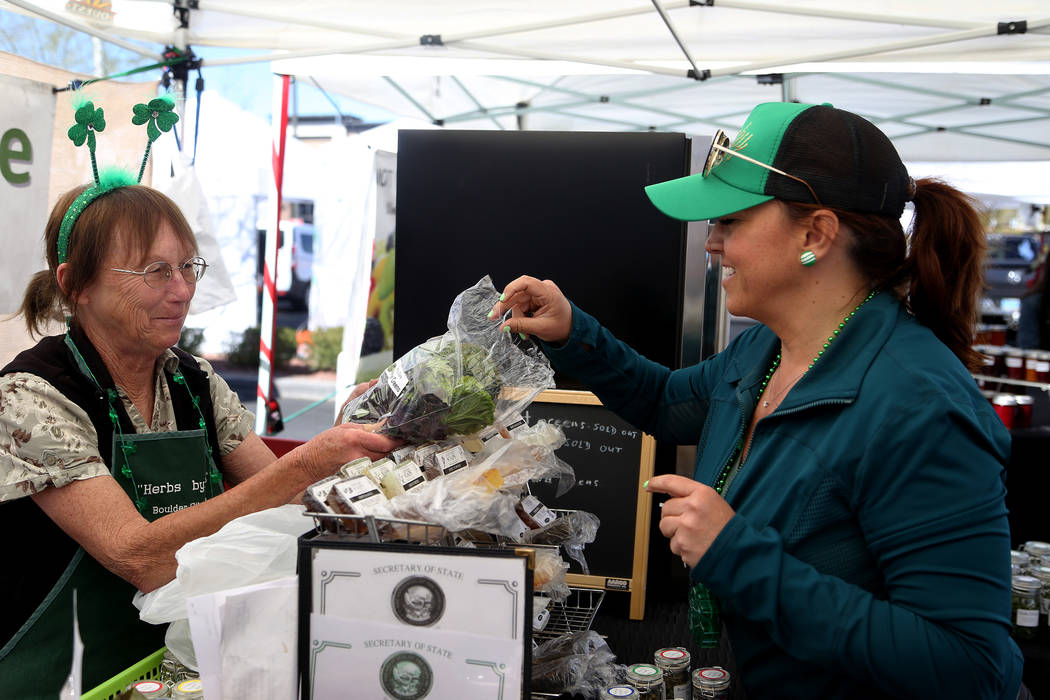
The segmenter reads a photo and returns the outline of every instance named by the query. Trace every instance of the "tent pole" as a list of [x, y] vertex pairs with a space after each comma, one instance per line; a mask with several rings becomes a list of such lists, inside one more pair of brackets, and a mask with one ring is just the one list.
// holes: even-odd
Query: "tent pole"
[[274, 394], [273, 387], [274, 352], [276, 340], [276, 277], [280, 217], [288, 110], [290, 75], [274, 75], [274, 82], [272, 164], [273, 172], [269, 200], [269, 220], [271, 224], [267, 227], [265, 239], [265, 256], [263, 274], [262, 312], [260, 326], [260, 350], [257, 392], [255, 432], [259, 435], [267, 434], [268, 405]]
[[654, 7], [666, 26], [673, 38], [688, 61], [693, 71], [694, 76], [702, 73], [689, 53], [688, 49], [677, 33], [667, 14], [661, 6], [658, 0], [651, 0]]
[[133, 43], [125, 41], [106, 32], [94, 28], [89, 25], [76, 22], [69, 18], [59, 14], [51, 12], [24, 0], [6, 0], [11, 4], [25, 10], [30, 13], [47, 19], [57, 24], [79, 31], [130, 51], [157, 62], [165, 60], [160, 54], [148, 51]]
[[482, 105], [471, 92], [454, 74], [451, 78], [462, 91], [477, 107], [480, 113], [481, 113], [488, 117], [496, 126], [499, 130], [505, 130], [504, 126], [493, 116], [489, 114], [489, 110]]
[[779, 4], [772, 4], [739, 0], [717, 0], [716, 7], [737, 9], [805, 16], [813, 16], [830, 19], [839, 19], [891, 24], [951, 29], [973, 29], [982, 26], [976, 23], [944, 18], [917, 17], [884, 13], [868, 13], [824, 7], [818, 8], [808, 8], [789, 3]]
[[435, 117], [420, 103], [414, 98], [402, 87], [398, 83], [388, 76], [383, 76], [383, 79], [389, 84], [433, 123], [440, 121]]
[[[786, 57], [773, 63], [767, 61], [710, 70], [711, 76], [747, 73], [803, 63], [817, 63], [842, 59], [876, 55], [908, 49], [960, 42], [972, 39], [998, 36], [998, 29], [996, 25], [990, 24], [981, 28], [940, 34], [930, 37], [918, 38], [884, 44], [804, 56]], [[1044, 18], [1028, 22], [1028, 32], [1050, 25], [1050, 19]]]

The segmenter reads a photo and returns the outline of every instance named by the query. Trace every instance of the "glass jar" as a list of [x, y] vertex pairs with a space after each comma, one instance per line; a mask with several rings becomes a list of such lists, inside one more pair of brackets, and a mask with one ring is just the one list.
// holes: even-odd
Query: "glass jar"
[[177, 682], [172, 690], [171, 696], [172, 700], [199, 700], [203, 698], [202, 685], [200, 678], [191, 678]]
[[653, 664], [636, 664], [628, 667], [626, 675], [627, 682], [638, 691], [638, 700], [665, 700], [665, 686], [662, 670]]
[[1039, 609], [1039, 595], [1041, 588], [1041, 581], [1035, 577], [1022, 575], [1012, 577], [1012, 610], [1013, 634], [1016, 639], [1030, 641], [1037, 637], [1040, 614]]
[[1025, 376], [1025, 359], [1023, 353], [1018, 350], [1011, 350], [1007, 352], [1005, 361], [1008, 379], [1024, 380]]
[[1050, 565], [1050, 543], [1039, 541], [1026, 541], [1019, 549], [1029, 555], [1030, 559], [1029, 566], [1043, 565]]
[[657, 650], [654, 655], [654, 664], [663, 671], [666, 692], [668, 700], [692, 700], [692, 688], [690, 674], [691, 656], [687, 649], [680, 647], [671, 647]]
[[1034, 403], [1033, 397], [1028, 395], [1019, 394], [1014, 396], [1017, 406], [1016, 410], [1014, 428], [1031, 428]]
[[1050, 353], [1044, 351], [1039, 354], [1037, 361], [1037, 372], [1036, 381], [1042, 383], [1050, 383]]
[[604, 688], [600, 696], [602, 700], [618, 700], [624, 698], [638, 698], [638, 691], [631, 685], [618, 684]]
[[716, 698], [722, 700], [728, 699], [731, 679], [729, 673], [723, 668], [719, 666], [699, 668], [693, 672], [692, 677], [693, 694], [695, 699], [704, 698]]
[[130, 684], [125, 690], [130, 698], [147, 700], [151, 700], [159, 698], [168, 698], [168, 687], [164, 682], [157, 680], [139, 680]]
[[1028, 574], [1030, 563], [1030, 555], [1024, 551], [1012, 550], [1011, 553], [1011, 565], [1015, 573], [1024, 574]]
[[1040, 627], [1039, 636], [1044, 639], [1050, 639], [1050, 566], [1046, 565], [1032, 566], [1030, 575], [1040, 581], [1041, 587], [1039, 595], [1040, 616], [1039, 629]]
[[992, 401], [993, 407], [996, 413], [1000, 418], [1007, 429], [1011, 429], [1015, 426], [1017, 410], [1017, 402], [1015, 397], [1010, 394], [996, 394]]
[[1039, 351], [1028, 350], [1024, 352], [1025, 362], [1025, 381], [1036, 382], [1038, 379], [1037, 367], [1039, 360]]

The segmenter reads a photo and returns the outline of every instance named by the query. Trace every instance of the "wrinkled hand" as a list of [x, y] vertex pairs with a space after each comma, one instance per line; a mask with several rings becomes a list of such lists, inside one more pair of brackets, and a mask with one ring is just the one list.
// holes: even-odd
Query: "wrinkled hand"
[[533, 335], [549, 343], [562, 343], [568, 338], [571, 330], [571, 304], [554, 282], [550, 280], [541, 281], [532, 277], [522, 276], [507, 285], [501, 298], [490, 313], [489, 318], [494, 320], [503, 315], [508, 308], [512, 309], [512, 317], [503, 324], [512, 332]]
[[402, 441], [372, 431], [371, 427], [348, 423], [338, 425], [319, 434], [296, 449], [298, 466], [311, 477], [311, 483], [333, 474], [344, 464], [358, 458], [366, 456], [373, 460], [381, 459], [401, 445]]
[[670, 541], [670, 549], [691, 568], [699, 562], [723, 528], [736, 513], [723, 498], [711, 487], [678, 475], [660, 475], [649, 480], [647, 487], [648, 492], [667, 494], [672, 497], [662, 504], [660, 530]]
[[364, 393], [378, 382], [378, 379], [371, 379], [373, 380], [356, 385], [346, 400], [341, 406], [336, 415], [336, 420], [335, 425], [340, 425], [343, 412], [349, 402], [358, 397]]

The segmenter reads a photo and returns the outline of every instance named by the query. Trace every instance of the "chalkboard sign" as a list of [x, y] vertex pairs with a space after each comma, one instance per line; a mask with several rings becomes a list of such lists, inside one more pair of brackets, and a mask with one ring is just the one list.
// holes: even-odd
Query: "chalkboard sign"
[[631, 592], [631, 619], [641, 619], [643, 611], [648, 549], [651, 496], [640, 487], [653, 475], [655, 441], [603, 406], [597, 397], [586, 391], [555, 390], [543, 392], [527, 409], [525, 416], [530, 425], [541, 419], [559, 426], [566, 435], [566, 443], [556, 452], [559, 457], [574, 468], [577, 484], [560, 497], [556, 497], [555, 485], [534, 481], [531, 488], [534, 495], [549, 508], [587, 511], [595, 514], [601, 521], [596, 540], [584, 549], [590, 574], [583, 576], [576, 562], [571, 562], [568, 583]]

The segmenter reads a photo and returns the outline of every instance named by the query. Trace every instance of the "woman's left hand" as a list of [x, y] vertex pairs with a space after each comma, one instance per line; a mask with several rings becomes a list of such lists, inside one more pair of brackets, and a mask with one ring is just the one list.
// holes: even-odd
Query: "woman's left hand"
[[346, 405], [351, 401], [364, 393], [378, 382], [378, 379], [371, 379], [373, 380], [356, 385], [347, 399], [342, 405], [336, 415], [337, 415], [335, 426], [341, 424], [341, 418]]
[[662, 506], [660, 530], [670, 541], [670, 549], [691, 568], [699, 562], [723, 528], [736, 513], [723, 498], [711, 487], [678, 475], [660, 475], [648, 480], [647, 491], [655, 493], [662, 493], [672, 496]]

